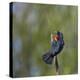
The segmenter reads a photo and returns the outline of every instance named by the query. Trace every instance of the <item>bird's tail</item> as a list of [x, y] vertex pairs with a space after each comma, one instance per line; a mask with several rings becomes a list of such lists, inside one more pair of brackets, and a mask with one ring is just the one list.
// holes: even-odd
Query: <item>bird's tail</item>
[[43, 58], [44, 62], [48, 64], [52, 64], [53, 58], [54, 56], [49, 52], [48, 52], [44, 54], [42, 58]]

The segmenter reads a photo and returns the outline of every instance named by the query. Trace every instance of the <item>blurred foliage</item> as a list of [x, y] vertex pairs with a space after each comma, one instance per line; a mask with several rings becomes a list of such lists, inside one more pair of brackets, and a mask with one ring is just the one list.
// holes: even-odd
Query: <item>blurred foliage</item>
[[43, 60], [42, 61], [42, 56], [50, 47], [50, 34], [53, 33], [58, 30], [62, 32], [64, 36], [64, 39], [65, 43], [64, 47], [62, 51], [58, 56], [58, 58], [60, 69], [61, 75], [68, 74], [74, 74], [78, 73], [78, 37], [78, 27], [77, 29], [78, 23], [78, 17], [77, 19], [78, 13], [77, 6], [73, 6], [57, 5], [52, 5], [40, 4], [22, 3], [13, 3], [13, 39], [13, 76], [16, 77], [34, 76], [41, 76], [56, 75], [54, 62], [54, 60], [52, 65], [45, 64]]

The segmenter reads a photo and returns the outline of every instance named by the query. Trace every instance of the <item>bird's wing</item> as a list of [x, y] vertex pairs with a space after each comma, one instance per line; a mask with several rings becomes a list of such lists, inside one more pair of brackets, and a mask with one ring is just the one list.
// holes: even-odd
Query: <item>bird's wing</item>
[[59, 51], [60, 45], [60, 41], [57, 41], [54, 51], [55, 53]]

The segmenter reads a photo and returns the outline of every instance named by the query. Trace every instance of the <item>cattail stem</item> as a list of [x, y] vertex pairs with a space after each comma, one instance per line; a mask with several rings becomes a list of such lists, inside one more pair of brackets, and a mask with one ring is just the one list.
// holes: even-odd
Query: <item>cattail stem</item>
[[56, 73], [58, 76], [60, 73], [58, 60], [56, 55], [55, 57], [55, 61]]

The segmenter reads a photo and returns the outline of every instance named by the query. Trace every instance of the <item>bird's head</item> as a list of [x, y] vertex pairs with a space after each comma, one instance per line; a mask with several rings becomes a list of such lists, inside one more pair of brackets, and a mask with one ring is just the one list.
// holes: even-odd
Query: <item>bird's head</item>
[[51, 42], [54, 41], [58, 41], [59, 39], [59, 35], [57, 34], [52, 34], [51, 32]]

